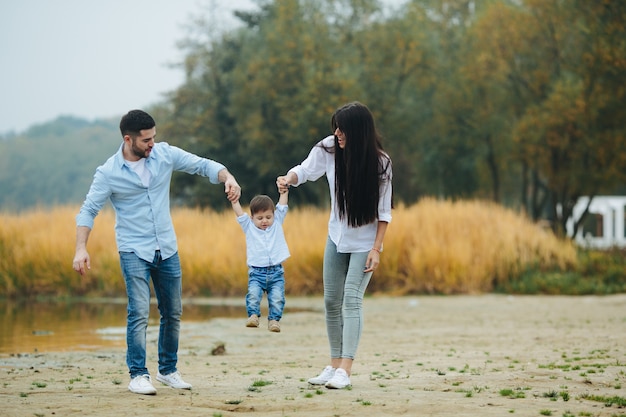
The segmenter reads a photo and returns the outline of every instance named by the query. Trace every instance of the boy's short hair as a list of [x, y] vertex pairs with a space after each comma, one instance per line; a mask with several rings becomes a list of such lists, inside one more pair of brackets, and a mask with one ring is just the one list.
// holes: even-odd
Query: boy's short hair
[[258, 195], [253, 197], [250, 203], [250, 211], [253, 216], [256, 213], [268, 210], [274, 211], [275, 207], [274, 203], [270, 197], [266, 195]]

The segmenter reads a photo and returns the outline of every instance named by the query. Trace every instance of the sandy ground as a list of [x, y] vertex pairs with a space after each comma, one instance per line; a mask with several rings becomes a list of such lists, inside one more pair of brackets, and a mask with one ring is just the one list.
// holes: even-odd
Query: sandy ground
[[[253, 415], [258, 416], [456, 416], [626, 416], [626, 389], [626, 295], [598, 297], [479, 296], [423, 297], [373, 297], [365, 299], [365, 328], [352, 374], [352, 389], [336, 390], [309, 386], [305, 380], [317, 374], [327, 363], [327, 347], [321, 298], [288, 298], [288, 306], [311, 310], [284, 315], [281, 334], [267, 332], [265, 319], [259, 329], [244, 328], [245, 319], [222, 318], [200, 323], [183, 323], [178, 367], [187, 381], [194, 385], [191, 391], [170, 389], [157, 383], [157, 396], [136, 395], [129, 392], [124, 348], [98, 351], [0, 355], [0, 415], [5, 416], [225, 416]], [[149, 369], [156, 375], [156, 331], [150, 328]], [[217, 356], [211, 352], [223, 342], [225, 353]]]

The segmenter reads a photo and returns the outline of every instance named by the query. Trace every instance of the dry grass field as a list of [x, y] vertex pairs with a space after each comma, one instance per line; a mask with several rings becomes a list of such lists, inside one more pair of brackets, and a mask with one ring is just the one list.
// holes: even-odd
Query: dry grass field
[[[426, 199], [410, 207], [396, 207], [386, 237], [380, 265], [370, 285], [369, 293], [398, 295], [417, 294], [477, 294], [491, 291], [498, 282], [514, 279], [527, 268], [564, 270], [577, 264], [577, 254], [572, 244], [558, 239], [520, 214], [491, 203], [478, 201], [449, 202]], [[88, 244], [92, 265], [87, 277], [81, 278], [71, 269], [75, 240], [75, 216], [79, 207], [57, 207], [49, 210], [40, 209], [20, 214], [0, 214], [0, 291], [6, 296], [125, 296], [124, 285], [120, 276], [118, 256], [114, 236], [114, 214], [111, 209], [105, 210], [98, 216]], [[219, 212], [177, 208], [172, 213], [177, 233], [184, 276], [183, 287], [186, 296], [238, 296], [245, 293], [247, 286], [247, 273], [244, 236], [231, 211]], [[323, 249], [326, 239], [328, 212], [320, 209], [291, 207], [284, 225], [287, 241], [292, 255], [285, 263], [287, 293], [291, 295], [320, 295], [322, 291], [321, 272]]]

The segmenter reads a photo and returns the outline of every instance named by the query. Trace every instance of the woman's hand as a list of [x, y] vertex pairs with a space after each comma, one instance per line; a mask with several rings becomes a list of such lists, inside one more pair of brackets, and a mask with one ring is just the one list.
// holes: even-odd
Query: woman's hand
[[367, 258], [364, 272], [372, 272], [377, 268], [380, 263], [380, 252], [376, 249], [371, 249], [369, 253]]
[[279, 193], [283, 193], [288, 191], [289, 187], [288, 177], [285, 175], [286, 176], [281, 176], [277, 177], [276, 183]]

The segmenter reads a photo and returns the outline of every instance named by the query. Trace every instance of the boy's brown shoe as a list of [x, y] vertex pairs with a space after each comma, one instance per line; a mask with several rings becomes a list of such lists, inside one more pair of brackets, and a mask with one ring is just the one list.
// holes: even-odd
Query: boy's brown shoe
[[280, 332], [281, 330], [279, 322], [275, 320], [270, 320], [268, 323], [268, 327], [269, 331], [274, 332]]
[[258, 327], [259, 325], [259, 319], [257, 315], [255, 314], [253, 314], [247, 319], [246, 323], [246, 327]]

